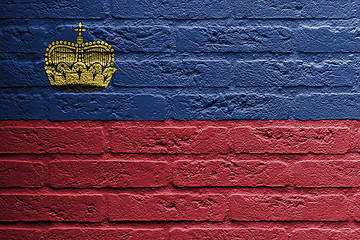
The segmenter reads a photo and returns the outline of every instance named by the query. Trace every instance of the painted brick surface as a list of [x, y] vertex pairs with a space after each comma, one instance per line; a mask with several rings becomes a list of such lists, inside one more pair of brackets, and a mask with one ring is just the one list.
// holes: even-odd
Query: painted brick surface
[[33, 153], [37, 154], [42, 153], [59, 153], [98, 154], [103, 152], [104, 144], [103, 139], [103, 133], [101, 128], [92, 129], [78, 128], [68, 129], [56, 127], [50, 128], [33, 128], [29, 127], [19, 128], [8, 128], [0, 128], [0, 132], [3, 140], [0, 144], [1, 148], [0, 153]]
[[41, 221], [64, 222], [100, 222], [104, 219], [106, 211], [105, 200], [102, 195], [50, 195], [46, 194], [40, 195], [13, 195], [1, 195], [0, 200], [1, 204], [0, 211], [0, 220], [3, 222], [26, 221]]
[[54, 228], [49, 231], [48, 235], [48, 239], [93, 239], [101, 239], [103, 240], [107, 239], [111, 240], [122, 239], [156, 239], [163, 240], [168, 239], [168, 234], [162, 229], [133, 229], [127, 228], [129, 229], [103, 228]]
[[226, 139], [227, 137], [227, 128], [218, 128], [212, 127], [201, 129], [191, 128], [165, 127], [154, 128], [150, 127], [142, 128], [133, 128], [115, 128], [111, 133], [111, 150], [115, 153], [196, 153], [208, 153], [212, 152], [217, 153], [225, 153], [228, 151], [228, 147]]
[[291, 39], [293, 34], [291, 30], [287, 28], [278, 26], [272, 27], [245, 28], [235, 27], [221, 27], [212, 26], [208, 27], [180, 27], [177, 33], [176, 38], [177, 51], [186, 52], [286, 52], [291, 52], [292, 48]]
[[0, 228], [0, 238], [3, 239], [15, 240], [20, 239], [43, 239], [44, 237], [44, 232], [40, 230], [36, 229], [31, 229], [11, 228]]
[[172, 0], [164, 2], [160, 0], [144, 0], [146, 1], [137, 0], [133, 1], [129, 0], [115, 0], [113, 3], [112, 13], [114, 17], [119, 18], [141, 19], [146, 18], [158, 18], [181, 19], [214, 19], [230, 17], [232, 5], [230, 0], [205, 0], [207, 1], [182, 0], [178, 1]]
[[[61, 1], [3, 0], [0, 6], [0, 239], [220, 239], [359, 239], [360, 205], [359, 176], [360, 143], [359, 139], [360, 101], [359, 88], [360, 64], [359, 23], [360, 3], [356, 0], [252, 0], [111, 0], [103, 1], [85, 0]], [[76, 41], [79, 20], [88, 31], [82, 33], [85, 41], [103, 41], [113, 46], [115, 72], [108, 87], [100, 92], [59, 92], [52, 87], [44, 70], [46, 49], [54, 41]]]
[[310, 239], [345, 239], [343, 240], [350, 239], [355, 239], [359, 237], [359, 232], [357, 231], [352, 231], [349, 229], [334, 230], [332, 229], [322, 229], [314, 228], [312, 229], [299, 229], [295, 231], [291, 234], [292, 239], [300, 240], [301, 239], [307, 240]]
[[5, 1], [1, 4], [3, 9], [3, 14], [1, 14], [0, 18], [9, 19], [30, 19], [34, 18], [75, 19], [99, 19], [105, 17], [105, 4], [94, 4], [94, 2], [90, 0], [82, 0], [68, 1], [64, 0], [58, 1], [50, 0], [52, 1], [44, 1], [46, 0], [37, 1], [35, 5], [34, 2], [30, 0], [16, 0], [14, 1]]
[[346, 221], [348, 218], [349, 204], [345, 196], [339, 195], [319, 195], [315, 197], [303, 195], [236, 195], [232, 195], [230, 204], [231, 218], [232, 220], [245, 221], [321, 221]]
[[264, 86], [295, 87], [300, 86], [318, 87], [329, 86], [333, 87], [338, 86], [352, 86], [356, 77], [357, 68], [351, 61], [327, 61], [319, 62], [287, 61], [252, 60], [254, 61], [237, 61], [234, 67], [234, 74], [233, 76], [234, 84], [239, 87], [260, 87]]
[[174, 185], [181, 187], [195, 187], [218, 186], [248, 186], [252, 187], [259, 186], [284, 186], [289, 184], [288, 166], [281, 162], [274, 161], [270, 162], [254, 161], [235, 161], [229, 162], [217, 160], [212, 161], [179, 161], [175, 162], [174, 175]]
[[0, 180], [0, 187], [6, 188], [13, 187], [35, 188], [44, 187], [47, 183], [47, 173], [44, 164], [37, 162], [13, 161], [8, 161], [4, 160], [0, 162], [1, 179]]
[[106, 187], [123, 188], [156, 187], [166, 186], [168, 183], [168, 167], [166, 162], [157, 162], [143, 161], [139, 162], [117, 161], [86, 161], [82, 162], [76, 161], [59, 161], [50, 163], [50, 185], [55, 188], [66, 188], [70, 187], [75, 188], [101, 188]]
[[234, 150], [239, 153], [243, 152], [250, 153], [312, 153], [337, 154], [346, 153], [351, 146], [352, 132], [347, 128], [325, 128], [321, 127], [313, 128], [305, 128], [281, 127], [273, 126], [269, 128], [254, 128], [242, 127], [236, 128], [231, 131], [230, 136]]
[[234, 0], [235, 15], [237, 18], [270, 19], [307, 19], [311, 18], [326, 19], [345, 19], [353, 17], [356, 12], [356, 1], [346, 0], [337, 2], [324, 0], [312, 0], [308, 1], [304, 0], [295, 1], [281, 0], [275, 0], [268, 2], [260, 0], [256, 0], [249, 4], [249, 2], [245, 0]]
[[[211, 61], [189, 61], [176, 60], [172, 61], [144, 61], [140, 62], [136, 61], [125, 61], [117, 62], [116, 65], [120, 71], [118, 74], [119, 78], [114, 81], [114, 85], [118, 87], [125, 87], [123, 86], [132, 87], [172, 87], [176, 86], [181, 87], [226, 87], [230, 84], [231, 76], [228, 74], [231, 70], [231, 64], [227, 61], [219, 61], [215, 60]], [[130, 79], [134, 79], [130, 82], [128, 80]]]
[[[284, 0], [265, 1], [219, 0], [195, 1], [191, 0], [171, 1], [148, 0], [142, 1], [114, 0], [99, 4], [91, 0], [81, 1], [26, 1], [1, 1], [0, 7], [4, 10], [0, 17], [1, 24], [0, 33], [0, 98], [5, 100], [0, 109], [0, 120], [50, 119], [55, 120], [215, 120], [252, 119], [269, 120], [284, 119], [289, 120], [360, 119], [358, 112], [359, 45], [358, 30], [355, 23], [360, 9], [360, 4], [354, 0], [331, 1], [327, 0], [296, 1]], [[80, 19], [87, 30], [83, 34], [85, 41], [105, 41], [115, 49], [115, 65], [117, 69], [108, 88], [100, 93], [90, 93], [79, 95], [63, 94], [52, 90], [43, 68], [45, 48], [54, 40], [75, 41], [76, 34], [73, 30]], [[31, 104], [31, 108], [21, 107], [22, 103]]]
[[[359, 231], [353, 227], [359, 221], [358, 166], [358, 132], [359, 122], [354, 120], [345, 121], [293, 121], [290, 128], [287, 121], [84, 121], [34, 121], [0, 121], [2, 151], [0, 165], [2, 176], [0, 183], [0, 237], [7, 239], [21, 239], [25, 235], [32, 239], [114, 239], [125, 238], [142, 239], [232, 239], [239, 236], [248, 239], [357, 239]], [[240, 142], [239, 134], [249, 134], [250, 130], [254, 133]], [[265, 132], [267, 139], [257, 138], [257, 134]], [[323, 151], [325, 144], [330, 151]], [[286, 145], [283, 138], [289, 139]], [[343, 143], [334, 146], [334, 142]], [[244, 152], [238, 149], [249, 149]]]
[[302, 26], [297, 33], [298, 34], [296, 38], [297, 42], [297, 47], [299, 51], [304, 52], [355, 52], [359, 51], [358, 46], [359, 39], [357, 37], [359, 33], [357, 29], [347, 28], [346, 27], [336, 28], [328, 26], [315, 27], [309, 26]]
[[298, 187], [358, 187], [360, 183], [359, 182], [359, 176], [357, 174], [360, 162], [356, 161], [344, 161], [339, 160], [335, 161], [302, 161], [294, 165], [294, 171], [293, 169], [294, 177], [294, 184]]
[[109, 220], [112, 221], [211, 221], [223, 221], [225, 217], [226, 206], [227, 202], [225, 197], [219, 194], [204, 194], [200, 195], [196, 194], [167, 194], [145, 195], [123, 194], [121, 195], [113, 195], [109, 196]]
[[229, 240], [238, 238], [239, 239], [264, 239], [262, 240], [269, 239], [280, 239], [278, 240], [288, 239], [287, 235], [284, 229], [277, 228], [269, 229], [252, 228], [248, 229], [243, 228], [237, 229], [219, 229], [203, 228], [198, 229], [174, 229], [170, 234], [170, 239], [174, 240], [187, 239], [191, 240], [200, 239], [225, 239]]

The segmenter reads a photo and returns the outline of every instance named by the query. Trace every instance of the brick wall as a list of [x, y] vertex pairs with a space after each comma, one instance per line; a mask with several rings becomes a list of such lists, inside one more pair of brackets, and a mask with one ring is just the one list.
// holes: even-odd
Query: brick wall
[[171, 121], [91, 121], [52, 122], [46, 121], [3, 121], [0, 128], [2, 139], [0, 144], [1, 158], [0, 239], [124, 239], [233, 239], [237, 237], [245, 239], [355, 239], [359, 237], [360, 203], [359, 150], [359, 121], [212, 121], [175, 122]]
[[[153, 120], [176, 119], [182, 120], [283, 119], [315, 120], [322, 119], [360, 119], [359, 80], [359, 61], [360, 41], [357, 20], [360, 10], [360, 2], [355, 0], [332, 1], [328, 0], [293, 1], [287, 0], [255, 1], [235, 0], [208, 0], [204, 1], [184, 0], [109, 0], [98, 2], [92, 0], [56, 1], [18, 1], [1, 1], [0, 56], [0, 70], [2, 74], [0, 84], [1, 119], [106, 120]], [[84, 34], [84, 41], [102, 40], [112, 45], [115, 50], [115, 66], [117, 70], [108, 88], [102, 92], [90, 94], [73, 94], [53, 91], [43, 69], [45, 48], [54, 40], [75, 41], [77, 33], [73, 31], [80, 20], [87, 30]]]
[[[359, 19], [360, 2], [356, 0], [270, 0], [166, 0], [64, 0], [56, 1], [13, 0], [0, 2], [0, 235], [0, 239], [297, 239], [360, 239], [360, 144], [360, 95], [359, 91], [360, 57]], [[84, 41], [101, 40], [111, 44], [115, 51], [115, 73], [107, 90], [95, 93], [70, 93], [53, 91], [43, 68], [45, 49], [54, 40], [75, 41], [77, 34], [73, 30], [80, 21], [87, 30], [84, 34]]]

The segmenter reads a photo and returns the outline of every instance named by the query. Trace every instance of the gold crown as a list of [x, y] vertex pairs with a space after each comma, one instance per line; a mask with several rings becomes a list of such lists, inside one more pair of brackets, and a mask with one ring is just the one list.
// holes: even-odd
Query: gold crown
[[86, 31], [79, 22], [79, 28], [73, 29], [78, 32], [78, 36], [76, 39], [76, 43], [64, 41], [56, 41], [51, 43], [46, 50], [45, 57], [46, 66], [44, 67], [52, 87], [57, 90], [72, 92], [86, 92], [101, 91], [107, 87], [113, 75], [117, 69], [114, 67], [114, 49], [107, 43], [103, 41], [83, 42], [82, 32]]

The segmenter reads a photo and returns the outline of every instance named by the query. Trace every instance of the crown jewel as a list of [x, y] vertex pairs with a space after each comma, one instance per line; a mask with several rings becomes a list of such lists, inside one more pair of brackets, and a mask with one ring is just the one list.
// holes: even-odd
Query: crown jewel
[[50, 44], [46, 50], [45, 57], [46, 64], [45, 69], [51, 85], [56, 90], [72, 92], [86, 92], [101, 91], [107, 87], [113, 75], [117, 69], [114, 67], [114, 49], [108, 44], [102, 41], [85, 42], [82, 33], [86, 31], [86, 29], [82, 28], [82, 24], [80, 21], [79, 27], [74, 29], [78, 34], [76, 39], [76, 43], [64, 41], [55, 41]]

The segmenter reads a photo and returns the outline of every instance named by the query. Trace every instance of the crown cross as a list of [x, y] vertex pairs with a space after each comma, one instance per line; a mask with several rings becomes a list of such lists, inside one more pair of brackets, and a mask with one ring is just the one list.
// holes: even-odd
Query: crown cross
[[82, 44], [83, 42], [82, 32], [84, 32], [87, 30], [84, 28], [82, 28], [82, 24], [83, 23], [79, 22], [79, 28], [75, 28], [74, 31], [78, 32], [77, 42], [78, 44]]

